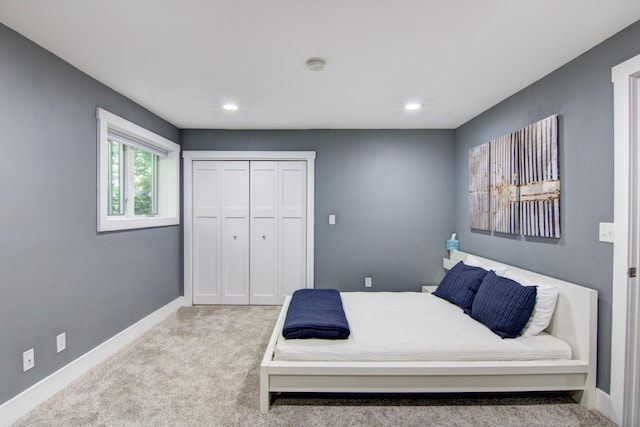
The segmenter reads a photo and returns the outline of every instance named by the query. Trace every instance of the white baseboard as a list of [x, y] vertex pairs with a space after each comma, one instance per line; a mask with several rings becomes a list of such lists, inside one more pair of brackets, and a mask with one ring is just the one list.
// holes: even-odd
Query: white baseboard
[[617, 419], [616, 411], [614, 409], [610, 395], [606, 393], [600, 389], [596, 389], [596, 410], [614, 422], [618, 425], [621, 425], [621, 420]]
[[0, 405], [0, 427], [8, 426], [18, 420], [72, 382], [139, 337], [183, 306], [183, 297], [178, 297], [173, 301], [157, 310], [101, 344], [63, 367], [6, 402]]

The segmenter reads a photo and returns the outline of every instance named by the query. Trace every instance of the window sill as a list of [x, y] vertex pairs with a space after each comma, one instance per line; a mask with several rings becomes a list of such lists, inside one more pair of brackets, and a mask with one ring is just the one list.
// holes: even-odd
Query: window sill
[[175, 225], [179, 225], [180, 221], [178, 217], [144, 217], [126, 218], [110, 217], [105, 219], [101, 219], [98, 224], [98, 232], [104, 232], [124, 230], [170, 226]]

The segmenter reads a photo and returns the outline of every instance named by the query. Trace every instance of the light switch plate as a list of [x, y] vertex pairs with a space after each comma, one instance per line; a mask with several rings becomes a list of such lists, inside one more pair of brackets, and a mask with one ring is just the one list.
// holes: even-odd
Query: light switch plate
[[604, 242], [613, 243], [615, 235], [615, 228], [613, 223], [601, 222], [599, 224], [599, 241]]
[[64, 332], [56, 336], [56, 350], [58, 354], [66, 349], [66, 333]]
[[329, 224], [331, 225], [335, 225], [336, 221], [336, 215], [332, 214], [330, 215], [329, 216]]

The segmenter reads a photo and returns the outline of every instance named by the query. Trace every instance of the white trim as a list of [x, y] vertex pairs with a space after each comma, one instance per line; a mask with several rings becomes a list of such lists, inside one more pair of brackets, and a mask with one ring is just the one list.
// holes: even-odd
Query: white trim
[[613, 421], [614, 419], [614, 413], [613, 406], [610, 395], [598, 388], [596, 391], [596, 410], [606, 417]]
[[296, 160], [313, 161], [316, 157], [315, 151], [183, 151], [182, 156], [185, 160], [219, 160], [280, 160]]
[[633, 77], [640, 72], [640, 54], [612, 68], [612, 80], [614, 84], [614, 222], [615, 232], [613, 250], [612, 307], [610, 393], [612, 411], [611, 419], [618, 424], [622, 423], [624, 412], [625, 384], [625, 367], [627, 352], [626, 338], [627, 334], [627, 305], [628, 295], [627, 288], [628, 284], [627, 273], [629, 267], [630, 245], [630, 206], [631, 152], [630, 92]]
[[315, 161], [316, 153], [312, 151], [182, 151], [183, 160], [184, 228], [184, 291], [185, 305], [189, 306], [193, 303], [192, 250], [193, 241], [192, 230], [192, 162], [196, 160], [248, 160], [298, 160], [307, 162], [307, 205], [306, 209], [307, 221], [307, 275], [305, 287], [314, 288], [314, 260], [315, 188]]
[[62, 389], [80, 377], [112, 355], [126, 346], [165, 319], [183, 305], [183, 297], [179, 297], [157, 310], [76, 359], [1, 405], [0, 406], [0, 427], [8, 426], [27, 414]]
[[[102, 232], [142, 228], [176, 225], [180, 224], [180, 145], [135, 124], [125, 119], [98, 107], [96, 111], [97, 124], [97, 166], [98, 170], [97, 179], [97, 231]], [[148, 144], [164, 150], [168, 153], [166, 158], [160, 158], [158, 178], [158, 214], [152, 217], [140, 216], [132, 216], [133, 203], [130, 203], [130, 210], [126, 216], [108, 216], [108, 174], [107, 161], [109, 154], [107, 139], [109, 128], [141, 140]]]

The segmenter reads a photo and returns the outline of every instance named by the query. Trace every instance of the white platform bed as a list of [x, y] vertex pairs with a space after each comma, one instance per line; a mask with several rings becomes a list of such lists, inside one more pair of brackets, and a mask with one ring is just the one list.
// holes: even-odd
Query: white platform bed
[[[272, 392], [334, 392], [383, 393], [569, 391], [575, 400], [590, 409], [595, 407], [596, 336], [597, 320], [597, 291], [476, 256], [487, 265], [495, 267], [506, 267], [511, 271], [536, 283], [559, 286], [559, 293], [555, 311], [550, 325], [543, 334], [535, 337], [501, 340], [479, 323], [477, 333], [487, 332], [498, 344], [514, 347], [525, 356], [515, 354], [513, 358], [530, 359], [540, 347], [550, 353], [541, 360], [491, 360], [505, 358], [507, 347], [498, 350], [495, 357], [483, 351], [481, 340], [475, 342], [473, 350], [447, 355], [447, 343], [424, 344], [442, 350], [425, 357], [419, 355], [420, 344], [384, 345], [375, 348], [368, 346], [367, 340], [357, 340], [364, 345], [364, 353], [343, 352], [346, 341], [302, 340], [283, 340], [281, 336], [289, 300], [284, 304], [262, 361], [260, 371], [260, 406], [262, 413], [269, 410]], [[465, 252], [453, 251], [448, 259], [442, 261], [447, 270], [467, 256]], [[320, 360], [308, 360], [304, 347], [308, 347]], [[427, 295], [416, 295], [416, 300], [438, 297]], [[350, 302], [343, 300], [348, 319]], [[439, 324], [425, 325], [425, 333]], [[435, 304], [451, 305], [443, 300], [431, 302]], [[388, 343], [388, 338], [380, 338], [381, 342]], [[563, 341], [554, 342], [553, 336]], [[447, 360], [432, 360], [442, 357]], [[451, 310], [459, 310], [452, 305]]]

